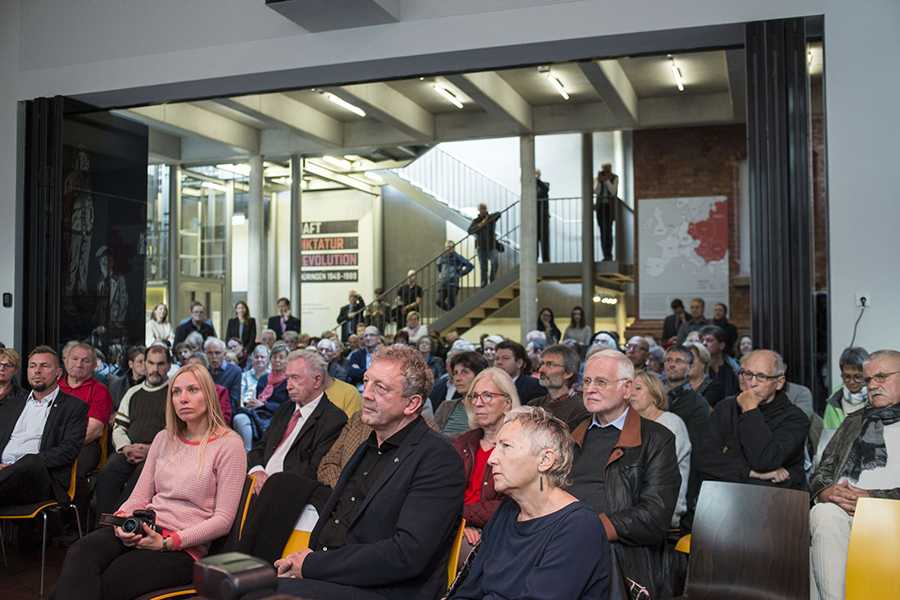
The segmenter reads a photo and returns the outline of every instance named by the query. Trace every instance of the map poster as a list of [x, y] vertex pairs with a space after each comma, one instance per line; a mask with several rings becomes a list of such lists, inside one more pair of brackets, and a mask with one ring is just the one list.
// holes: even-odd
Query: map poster
[[671, 314], [670, 303], [673, 298], [681, 298], [686, 308], [693, 297], [703, 298], [707, 307], [705, 313], [707, 318], [711, 318], [713, 305], [720, 302], [728, 305], [729, 271], [728, 203], [725, 196], [711, 197], [652, 199], [638, 200], [638, 247], [639, 257], [638, 274], [640, 319], [661, 319]]

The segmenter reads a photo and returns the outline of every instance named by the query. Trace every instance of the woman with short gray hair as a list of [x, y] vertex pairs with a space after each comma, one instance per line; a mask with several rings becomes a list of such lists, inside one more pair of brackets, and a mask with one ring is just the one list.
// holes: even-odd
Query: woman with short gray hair
[[579, 501], [563, 490], [573, 461], [573, 442], [564, 423], [540, 407], [525, 406], [509, 411], [497, 436], [497, 443], [487, 463], [492, 467], [495, 490], [508, 496], [496, 510], [481, 535], [481, 545], [467, 577], [450, 595], [451, 599], [468, 600], [487, 598], [540, 598], [549, 600], [606, 599], [609, 580], [609, 547], [606, 535], [596, 512], [589, 503]]

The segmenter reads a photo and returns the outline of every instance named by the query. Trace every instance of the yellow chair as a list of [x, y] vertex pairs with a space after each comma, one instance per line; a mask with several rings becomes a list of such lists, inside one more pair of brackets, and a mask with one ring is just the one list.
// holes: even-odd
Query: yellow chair
[[875, 498], [860, 498], [857, 504], [853, 521], [848, 552], [846, 580], [846, 600], [851, 600], [877, 598], [881, 599], [896, 598], [900, 587], [900, 512], [900, 501]]
[[451, 553], [447, 563], [448, 577], [448, 589], [454, 580], [456, 575], [459, 556], [464, 535], [464, 531], [466, 524], [464, 517], [461, 521], [451, 549]]
[[[54, 499], [48, 501], [26, 505], [0, 507], [0, 522], [8, 520], [34, 519], [40, 513], [43, 517], [40, 597], [43, 597], [46, 551], [48, 510], [60, 506]], [[68, 507], [71, 508], [76, 517], [79, 536], [81, 538], [81, 526], [77, 509], [72, 501], [75, 491], [75, 479], [77, 460], [71, 465], [70, 482], [67, 492], [69, 499]], [[4, 568], [8, 567], [2, 532], [0, 532], [0, 548], [3, 556]]]
[[686, 554], [690, 554], [690, 550], [691, 534], [688, 534], [679, 539], [675, 547], [675, 550]]
[[310, 531], [294, 530], [286, 544], [282, 554], [282, 558], [286, 558], [290, 554], [302, 549], [308, 547], [311, 533]]

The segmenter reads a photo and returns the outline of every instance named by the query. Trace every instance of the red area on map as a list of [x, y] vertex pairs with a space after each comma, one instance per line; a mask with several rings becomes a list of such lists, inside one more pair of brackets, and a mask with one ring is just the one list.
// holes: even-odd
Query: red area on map
[[714, 204], [713, 209], [707, 219], [691, 223], [688, 227], [688, 233], [692, 238], [700, 243], [695, 252], [708, 263], [724, 259], [728, 250], [728, 234], [727, 205], [726, 201], [721, 201]]

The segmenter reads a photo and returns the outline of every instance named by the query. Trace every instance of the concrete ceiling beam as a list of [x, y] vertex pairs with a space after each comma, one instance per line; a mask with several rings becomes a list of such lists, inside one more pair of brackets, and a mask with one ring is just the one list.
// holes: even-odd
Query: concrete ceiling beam
[[434, 115], [423, 108], [404, 95], [384, 83], [370, 83], [324, 88], [325, 92], [333, 95], [364, 110], [367, 116], [390, 126], [414, 140], [420, 142], [429, 142], [434, 140]]
[[260, 145], [260, 130], [244, 125], [226, 117], [187, 103], [177, 103], [127, 109], [117, 112], [142, 122], [152, 127], [155, 122], [187, 135], [201, 137], [253, 155], [258, 154]]
[[286, 128], [300, 136], [306, 138], [319, 145], [335, 147], [341, 147], [343, 143], [343, 123], [309, 106], [280, 93], [217, 99], [217, 103], [257, 119], [276, 129]]
[[639, 100], [628, 77], [617, 60], [602, 60], [579, 63], [579, 67], [599, 95], [602, 101], [620, 124], [622, 129], [634, 129], [640, 121]]
[[481, 72], [446, 76], [446, 79], [452, 83], [471, 98], [489, 114], [505, 125], [507, 129], [517, 134], [533, 133], [533, 124], [532, 107], [514, 88], [495, 72]]

